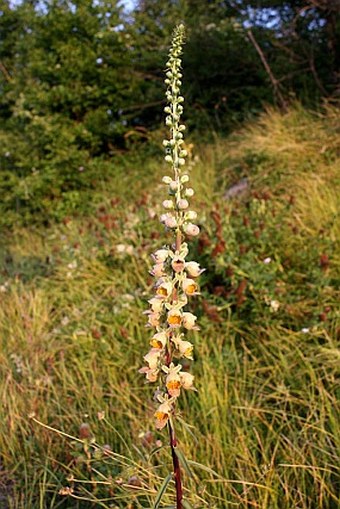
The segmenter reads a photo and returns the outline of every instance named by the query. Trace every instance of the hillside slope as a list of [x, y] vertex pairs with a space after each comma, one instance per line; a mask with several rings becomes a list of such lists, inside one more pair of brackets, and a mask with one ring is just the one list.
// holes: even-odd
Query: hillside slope
[[[208, 269], [201, 278], [202, 296], [196, 303], [202, 332], [193, 335], [196, 356], [193, 366], [198, 393], [185, 395], [178, 431], [181, 449], [188, 461], [184, 480], [186, 497], [192, 507], [282, 509], [335, 509], [339, 507], [339, 385], [340, 347], [339, 298], [340, 232], [339, 117], [336, 108], [327, 107], [323, 113], [309, 113], [297, 105], [284, 115], [269, 109], [261, 118], [226, 139], [217, 139], [211, 146], [191, 146], [190, 170], [202, 231], [191, 255]], [[156, 218], [165, 192], [159, 184], [163, 173], [156, 160], [117, 169], [117, 179], [104, 190], [95, 216], [69, 219], [48, 229], [21, 229], [6, 237], [3, 251], [0, 290], [1, 391], [0, 436], [2, 492], [9, 494], [9, 507], [20, 509], [111, 507], [150, 508], [171, 463], [166, 434], [153, 432], [151, 390], [137, 372], [149, 338], [142, 312], [151, 293], [150, 253], [168, 241]], [[174, 501], [171, 483], [162, 501], [168, 507]]]

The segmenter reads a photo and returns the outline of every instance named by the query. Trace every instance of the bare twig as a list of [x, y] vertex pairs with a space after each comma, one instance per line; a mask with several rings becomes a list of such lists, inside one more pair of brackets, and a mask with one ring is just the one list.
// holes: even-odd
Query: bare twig
[[262, 50], [258, 44], [251, 30], [247, 29], [247, 34], [250, 40], [254, 46], [259, 55], [265, 69], [268, 75], [273, 86], [274, 91], [274, 95], [282, 108], [285, 110], [287, 109], [287, 105], [286, 101], [283, 96], [280, 89], [280, 83], [275, 77], [265, 56]]

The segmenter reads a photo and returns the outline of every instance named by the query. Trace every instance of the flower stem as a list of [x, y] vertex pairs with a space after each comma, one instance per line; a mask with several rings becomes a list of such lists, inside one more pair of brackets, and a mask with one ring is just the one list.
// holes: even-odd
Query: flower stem
[[177, 441], [174, 429], [169, 419], [168, 423], [169, 435], [171, 451], [172, 455], [173, 465], [175, 484], [176, 494], [176, 509], [183, 509], [182, 501], [183, 497], [182, 485], [181, 478], [181, 472], [180, 465], [178, 457], [176, 453]]

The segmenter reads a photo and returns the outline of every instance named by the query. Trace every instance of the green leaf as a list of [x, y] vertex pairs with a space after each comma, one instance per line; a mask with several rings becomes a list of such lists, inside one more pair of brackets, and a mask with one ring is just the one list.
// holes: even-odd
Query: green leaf
[[175, 449], [174, 447], [175, 453], [186, 472], [190, 478], [192, 478], [194, 477], [191, 469], [190, 468], [188, 461], [185, 457], [183, 453], [176, 447]]
[[153, 509], [158, 509], [159, 505], [164, 494], [169, 483], [172, 479], [173, 475], [172, 473], [169, 473], [167, 477], [164, 480], [157, 494], [154, 505], [153, 504]]

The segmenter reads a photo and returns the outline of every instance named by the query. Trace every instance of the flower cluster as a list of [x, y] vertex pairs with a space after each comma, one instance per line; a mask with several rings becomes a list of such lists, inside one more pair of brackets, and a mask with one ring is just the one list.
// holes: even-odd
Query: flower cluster
[[175, 402], [182, 390], [193, 389], [194, 376], [183, 370], [181, 359], [193, 359], [193, 344], [185, 339], [186, 332], [199, 329], [196, 323], [197, 317], [185, 309], [190, 297], [200, 294], [197, 279], [203, 271], [197, 262], [186, 260], [189, 252], [188, 245], [184, 240], [199, 235], [199, 227], [193, 223], [197, 216], [196, 212], [189, 210], [189, 198], [194, 195], [193, 189], [188, 186], [189, 175], [182, 172], [187, 153], [184, 147], [183, 133], [185, 126], [179, 122], [183, 111], [183, 98], [180, 94], [181, 78], [181, 56], [184, 33], [184, 29], [181, 24], [175, 31], [167, 65], [165, 84], [167, 85], [166, 97], [168, 104], [165, 108], [166, 115], [166, 125], [170, 127], [170, 139], [163, 141], [166, 153], [165, 160], [172, 166], [172, 176], [164, 176], [162, 180], [167, 187], [169, 198], [163, 201], [164, 212], [160, 219], [167, 229], [174, 233], [175, 241], [171, 247], [165, 247], [152, 254], [154, 264], [151, 273], [156, 279], [154, 296], [149, 300], [150, 308], [146, 313], [148, 317], [147, 326], [156, 329], [150, 340], [151, 349], [144, 357], [146, 365], [139, 371], [145, 374], [148, 382], [158, 382], [159, 386], [156, 392], [156, 398], [159, 404], [155, 414], [157, 429], [163, 429], [173, 412]]

